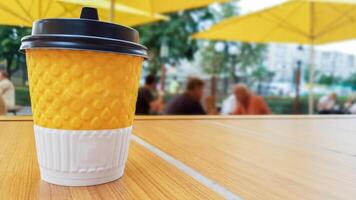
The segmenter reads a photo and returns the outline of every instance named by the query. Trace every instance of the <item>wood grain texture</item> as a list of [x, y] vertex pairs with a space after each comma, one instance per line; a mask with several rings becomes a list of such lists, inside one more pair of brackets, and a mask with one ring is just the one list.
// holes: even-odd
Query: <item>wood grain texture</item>
[[287, 117], [278, 119], [272, 118], [256, 119], [186, 120], [136, 120], [134, 124], [134, 133], [149, 143], [155, 146], [203, 174], [219, 183], [246, 200], [263, 199], [273, 200], [278, 199], [284, 200], [297, 199], [347, 199], [354, 200], [356, 196], [356, 118], [352, 117], [340, 118], [315, 118], [303, 117], [291, 118]]
[[267, 133], [279, 138], [285, 138], [296, 145], [302, 145], [306, 148], [311, 148], [334, 152], [336, 153], [348, 155], [356, 157], [356, 119], [341, 119], [305, 120], [299, 120], [287, 119], [283, 121], [268, 120], [246, 121], [241, 122], [233, 120], [227, 120], [223, 122], [226, 127], [232, 127], [236, 129], [244, 130], [248, 129], [253, 132], [262, 133]]
[[32, 128], [32, 122], [26, 121], [0, 121], [0, 200], [25, 199], [56, 199], [60, 200], [67, 199], [83, 200], [98, 199], [220, 199], [222, 198], [190, 177], [142, 147], [138, 143], [131, 142], [129, 157], [125, 174], [121, 179], [110, 183], [96, 186], [86, 187], [67, 187], [52, 185], [40, 180]]

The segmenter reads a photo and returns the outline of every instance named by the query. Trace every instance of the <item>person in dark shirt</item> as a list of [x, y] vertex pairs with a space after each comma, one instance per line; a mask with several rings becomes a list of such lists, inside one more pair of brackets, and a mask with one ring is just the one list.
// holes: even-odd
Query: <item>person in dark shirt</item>
[[204, 85], [203, 81], [197, 78], [191, 78], [188, 82], [187, 84], [186, 91], [182, 94], [168, 102], [164, 113], [170, 115], [204, 115], [207, 113], [206, 112], [203, 108], [200, 102], [203, 95], [203, 89]]
[[162, 104], [162, 97], [160, 96], [156, 99], [152, 92], [156, 89], [157, 81], [155, 76], [153, 75], [148, 75], [145, 79], [145, 85], [139, 88], [136, 106], [136, 110], [135, 114], [138, 115], [148, 115], [155, 112], [158, 112]]

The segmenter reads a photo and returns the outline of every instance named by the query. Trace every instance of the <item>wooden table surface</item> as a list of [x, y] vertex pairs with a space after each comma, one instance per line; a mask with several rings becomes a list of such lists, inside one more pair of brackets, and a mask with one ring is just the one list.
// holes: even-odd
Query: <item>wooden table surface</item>
[[128, 161], [124, 176], [120, 179], [110, 183], [97, 186], [85, 187], [67, 187], [52, 185], [40, 180], [35, 148], [33, 132], [32, 128], [33, 124], [27, 117], [21, 117], [17, 118], [0, 118], [0, 200], [26, 199], [42, 199], [46, 200], [53, 199], [81, 199], [85, 200], [96, 199], [172, 199], [173, 196], [179, 199], [221, 199], [223, 198], [192, 178], [135, 142], [131, 142]]
[[90, 187], [64, 187], [48, 184], [40, 180], [35, 152], [31, 119], [27, 117], [0, 117], [0, 199], [210, 199], [230, 198], [235, 199], [282, 199], [345, 199], [356, 200], [356, 116], [347, 116], [309, 117], [305, 116], [241, 117], [164, 117], [137, 117], [135, 121], [134, 136], [124, 177], [112, 183]]

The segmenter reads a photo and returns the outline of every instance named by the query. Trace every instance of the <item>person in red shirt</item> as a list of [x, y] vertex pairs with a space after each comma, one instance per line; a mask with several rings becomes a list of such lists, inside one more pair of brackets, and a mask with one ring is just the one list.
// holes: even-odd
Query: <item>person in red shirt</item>
[[241, 84], [237, 84], [234, 88], [234, 95], [236, 96], [237, 102], [237, 107], [234, 113], [232, 114], [239, 115], [262, 115], [271, 114], [271, 112], [268, 106], [262, 97], [256, 95], [249, 90], [245, 85]]

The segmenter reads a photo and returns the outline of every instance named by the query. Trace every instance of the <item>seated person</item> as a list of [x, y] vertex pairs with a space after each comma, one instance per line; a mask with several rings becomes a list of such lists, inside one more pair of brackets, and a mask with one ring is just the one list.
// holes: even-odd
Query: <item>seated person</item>
[[157, 82], [156, 77], [153, 75], [148, 75], [145, 79], [145, 85], [139, 88], [136, 106], [136, 110], [135, 114], [138, 115], [148, 115], [152, 113], [156, 113], [160, 112], [163, 102], [162, 97], [160, 94], [157, 99], [156, 97], [155, 99], [154, 92], [156, 90]]
[[356, 114], [356, 101], [349, 109], [349, 113], [352, 114]]
[[15, 88], [11, 81], [9, 79], [8, 75], [6, 71], [1, 70], [0, 73], [0, 96], [3, 100], [5, 104], [5, 107], [7, 110], [14, 107], [15, 105]]
[[164, 112], [165, 114], [172, 115], [205, 115], [206, 113], [201, 104], [201, 100], [203, 95], [204, 82], [201, 80], [197, 78], [190, 78], [188, 81], [185, 92], [175, 98], [171, 99], [168, 103]]
[[337, 97], [336, 93], [331, 93], [331, 94], [324, 96], [320, 98], [317, 105], [317, 109], [320, 114], [333, 114], [336, 106], [336, 101]]
[[252, 93], [245, 85], [241, 84], [237, 84], [234, 88], [234, 93], [238, 103], [237, 104], [236, 109], [233, 114], [238, 115], [260, 115], [271, 114], [271, 112], [268, 106], [265, 102], [263, 98]]
[[223, 115], [229, 115], [233, 113], [236, 109], [237, 105], [237, 101], [236, 98], [234, 94], [229, 95], [222, 103], [221, 112], [220, 114]]
[[355, 106], [356, 99], [355, 95], [351, 95], [344, 104], [343, 106], [343, 110], [345, 114], [352, 114], [351, 108]]
[[0, 95], [0, 115], [5, 115], [6, 113], [6, 109], [4, 101]]

